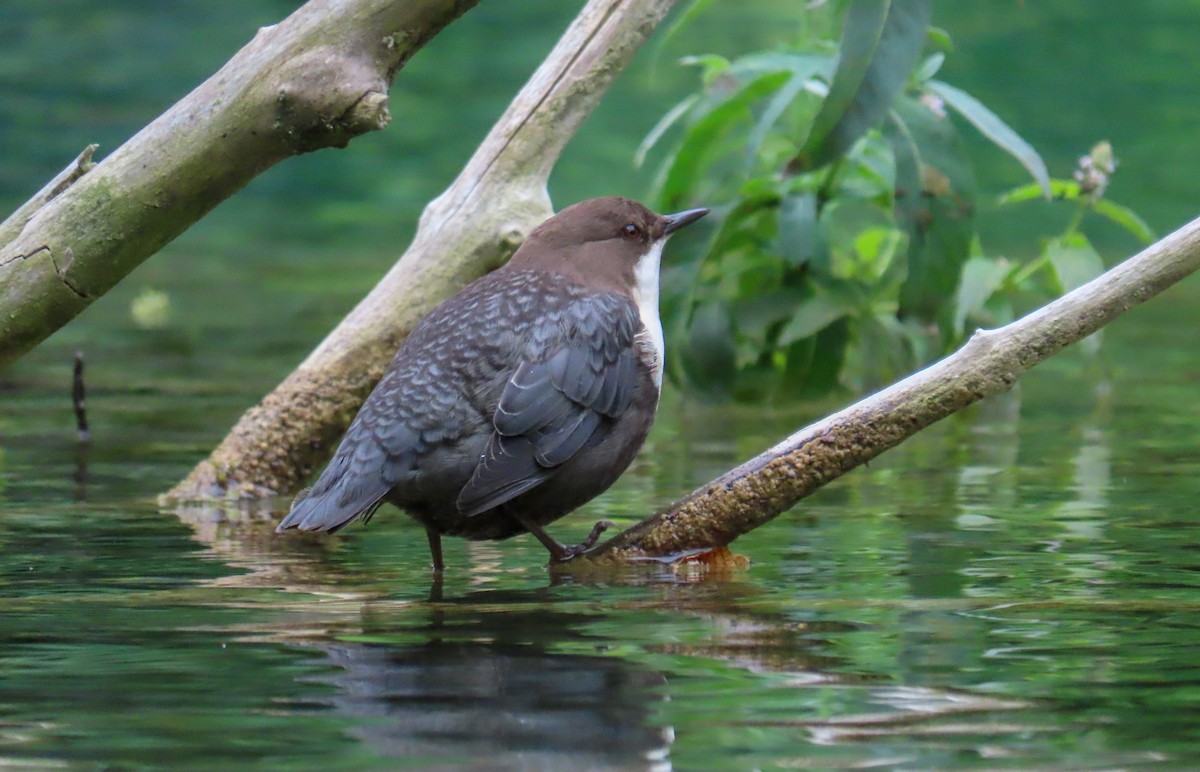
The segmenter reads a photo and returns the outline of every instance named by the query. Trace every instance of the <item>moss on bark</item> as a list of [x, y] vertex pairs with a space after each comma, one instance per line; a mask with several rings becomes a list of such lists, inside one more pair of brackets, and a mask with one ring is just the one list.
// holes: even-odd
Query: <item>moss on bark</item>
[[312, 0], [279, 24], [263, 29], [219, 71], [88, 172], [69, 179], [65, 188], [48, 197], [40, 193], [0, 228], [0, 368], [8, 365], [80, 312], [143, 261], [259, 173], [291, 155], [330, 146], [343, 146], [354, 136], [386, 125], [386, 91], [395, 72], [415, 50], [478, 0], [423, 0], [398, 4], [389, 0]]

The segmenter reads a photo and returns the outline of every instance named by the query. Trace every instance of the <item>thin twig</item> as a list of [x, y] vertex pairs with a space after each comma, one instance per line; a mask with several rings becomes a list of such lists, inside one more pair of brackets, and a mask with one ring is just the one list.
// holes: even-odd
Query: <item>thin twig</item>
[[84, 358], [82, 350], [75, 353], [72, 391], [79, 442], [84, 445], [90, 443], [90, 432], [88, 424], [86, 409], [86, 392], [84, 378]]

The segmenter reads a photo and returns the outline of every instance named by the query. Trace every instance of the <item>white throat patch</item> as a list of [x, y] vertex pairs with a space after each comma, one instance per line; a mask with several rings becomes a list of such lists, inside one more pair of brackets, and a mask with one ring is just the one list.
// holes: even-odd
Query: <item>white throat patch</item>
[[647, 253], [640, 258], [635, 269], [635, 283], [632, 294], [643, 325], [645, 329], [637, 335], [636, 342], [643, 362], [650, 368], [655, 386], [661, 389], [664, 357], [664, 339], [659, 310], [660, 261], [667, 236], [653, 243]]

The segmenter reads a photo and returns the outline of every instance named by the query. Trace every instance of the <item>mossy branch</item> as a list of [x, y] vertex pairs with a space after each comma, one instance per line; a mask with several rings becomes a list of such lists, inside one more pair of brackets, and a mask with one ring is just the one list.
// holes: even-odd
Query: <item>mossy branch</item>
[[284, 21], [263, 29], [215, 74], [97, 165], [92, 165], [90, 150], [0, 226], [0, 368], [8, 365], [75, 316], [148, 257], [261, 172], [287, 157], [321, 148], [345, 146], [354, 136], [386, 126], [390, 120], [387, 91], [395, 74], [417, 49], [479, 0], [311, 0]]

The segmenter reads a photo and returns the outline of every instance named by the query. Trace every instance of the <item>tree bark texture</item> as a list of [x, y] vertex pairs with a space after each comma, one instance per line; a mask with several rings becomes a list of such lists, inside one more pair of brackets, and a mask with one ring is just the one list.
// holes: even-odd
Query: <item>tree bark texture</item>
[[321, 148], [345, 146], [354, 136], [385, 127], [389, 121], [387, 90], [396, 73], [417, 49], [479, 0], [311, 0], [282, 22], [263, 29], [214, 75], [93, 168], [88, 152], [0, 226], [0, 367], [6, 366], [75, 316], [148, 257], [261, 172], [287, 157]]
[[580, 567], [610, 562], [676, 556], [693, 551], [724, 547], [743, 534], [766, 523], [830, 481], [879, 455], [931, 424], [983, 398], [1007, 391], [1025, 372], [1200, 268], [1200, 223], [1197, 219], [1092, 281], [1005, 327], [976, 333], [959, 351], [898, 383], [796, 433], [774, 447], [698, 489], [660, 513], [628, 529], [574, 562]]
[[245, 413], [214, 452], [165, 496], [171, 500], [190, 500], [216, 497], [249, 498], [294, 492], [328, 455], [407, 334], [441, 301], [507, 259], [533, 228], [553, 213], [545, 183], [563, 147], [676, 0], [590, 0], [496, 124], [451, 186], [425, 208], [412, 244], [382, 281], [296, 369], [257, 405]]

